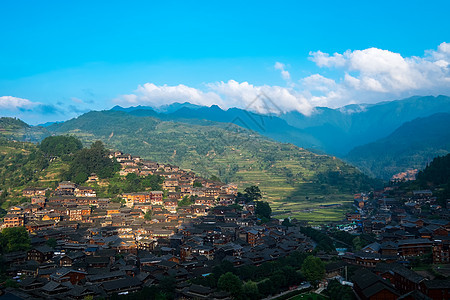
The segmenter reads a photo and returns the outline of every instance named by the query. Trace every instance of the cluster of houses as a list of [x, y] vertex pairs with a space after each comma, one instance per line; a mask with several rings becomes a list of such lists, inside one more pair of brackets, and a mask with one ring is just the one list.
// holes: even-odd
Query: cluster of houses
[[[120, 194], [121, 203], [115, 203], [106, 198], [99, 198], [94, 188], [61, 181], [56, 189], [28, 188], [23, 190], [23, 196], [31, 198], [26, 205], [10, 207], [3, 221], [2, 228], [24, 226], [31, 234], [31, 250], [4, 254], [8, 275], [18, 279], [19, 288], [7, 291], [22, 299], [50, 298], [55, 299], [83, 299], [90, 296], [107, 298], [116, 294], [128, 294], [159, 283], [169, 276], [175, 279], [175, 294], [178, 299], [231, 299], [229, 293], [190, 283], [190, 279], [211, 274], [214, 266], [226, 260], [236, 267], [260, 264], [286, 256], [295, 251], [312, 252], [317, 243], [300, 232], [300, 227], [282, 227], [276, 219], [262, 225], [257, 222], [254, 203], [235, 203], [238, 188], [234, 185], [207, 180], [175, 166], [146, 161], [121, 152], [110, 153], [122, 166], [121, 175], [133, 173], [139, 176], [160, 175], [164, 180], [160, 191], [147, 190], [135, 193]], [[315, 255], [329, 261], [326, 265], [326, 279], [341, 278], [348, 265], [360, 268], [351, 279], [354, 292], [358, 299], [450, 299], [450, 281], [435, 278], [435, 274], [418, 273], [408, 268], [407, 262], [416, 257], [429, 257], [435, 265], [450, 266], [449, 207], [440, 207], [431, 191], [425, 190], [406, 193], [393, 187], [389, 187], [370, 196], [365, 194], [355, 195], [355, 212], [347, 214], [346, 219], [338, 224], [341, 229], [359, 235], [372, 236], [373, 242], [358, 251], [326, 254], [320, 252]], [[87, 182], [98, 182], [98, 177], [92, 174]]]
[[347, 214], [347, 225], [354, 225], [343, 227], [353, 232], [362, 233], [375, 237], [372, 243], [353, 253], [347, 252], [341, 256], [344, 263], [364, 268], [352, 278], [355, 292], [360, 299], [450, 299], [450, 281], [435, 278], [436, 274], [428, 272], [418, 273], [404, 266], [410, 261], [419, 258], [437, 266], [444, 266], [443, 273], [438, 275], [443, 278], [450, 275], [445, 270], [450, 267], [450, 229], [449, 206], [443, 208], [437, 204], [436, 198], [430, 190], [421, 190], [410, 192], [403, 191], [395, 187], [387, 187], [382, 191], [376, 192], [372, 197], [362, 194], [355, 195], [355, 201], [354, 206], [358, 209], [353, 213]]
[[[161, 222], [154, 222], [141, 219], [140, 223], [116, 226], [86, 223], [77, 220], [78, 227], [62, 221], [50, 227], [33, 230], [31, 237], [32, 248], [28, 251], [9, 253], [4, 258], [8, 266], [7, 272], [11, 277], [20, 278], [19, 288], [9, 292], [25, 299], [47, 298], [58, 299], [83, 299], [88, 296], [107, 298], [115, 294], [125, 294], [137, 291], [146, 286], [158, 284], [168, 276], [175, 278], [177, 298], [192, 299], [231, 299], [229, 294], [206, 287], [189, 283], [190, 279], [212, 273], [213, 267], [223, 261], [228, 261], [235, 266], [257, 265], [289, 255], [293, 251], [312, 251], [314, 242], [301, 233], [298, 227], [288, 227], [280, 226], [277, 220], [264, 225], [257, 225], [257, 220], [252, 211], [253, 204], [249, 204], [240, 209], [233, 206], [212, 206], [206, 214], [180, 222], [176, 220]], [[51, 248], [49, 241], [53, 243]]]
[[[254, 212], [254, 203], [243, 204], [239, 210], [234, 206], [237, 186], [208, 180], [172, 165], [162, 165], [118, 152], [111, 153], [122, 166], [122, 176], [134, 172], [141, 177], [150, 174], [161, 175], [164, 179], [162, 191], [147, 191], [120, 194], [123, 203], [112, 203], [109, 198], [98, 198], [94, 188], [65, 181], [60, 183], [56, 189], [28, 188], [23, 190], [23, 197], [30, 197], [30, 202], [20, 206], [12, 206], [3, 220], [2, 228], [24, 226], [31, 234], [31, 250], [5, 254], [9, 275], [19, 279], [19, 288], [12, 292], [17, 296], [23, 298], [83, 299], [87, 296], [108, 297], [114, 294], [127, 294], [158, 283], [167, 275], [176, 278], [178, 296], [191, 299], [229, 299], [229, 294], [188, 283], [189, 279], [211, 273], [215, 263], [226, 260], [237, 266], [252, 264], [256, 265], [285, 256], [294, 250], [309, 251], [313, 250], [313, 242], [301, 233], [297, 227], [287, 229], [276, 222], [259, 227]], [[187, 197], [193, 202], [182, 206], [177, 205]], [[93, 173], [87, 182], [99, 181]]]

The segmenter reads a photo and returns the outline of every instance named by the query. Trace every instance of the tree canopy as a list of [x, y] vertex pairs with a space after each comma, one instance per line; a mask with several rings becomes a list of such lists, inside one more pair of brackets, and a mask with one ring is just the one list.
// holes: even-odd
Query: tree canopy
[[270, 218], [272, 211], [272, 210], [268, 202], [259, 201], [256, 203], [256, 207], [255, 212], [258, 217], [263, 218]]
[[234, 296], [236, 296], [240, 294], [242, 290], [242, 282], [239, 278], [239, 277], [230, 272], [228, 272], [222, 275], [221, 275], [218, 281], [218, 288], [220, 289], [228, 292]]
[[309, 281], [315, 284], [315, 283], [319, 281], [324, 277], [325, 273], [325, 268], [324, 264], [321, 259], [313, 256], [308, 256], [304, 261], [302, 266], [301, 271], [303, 275]]
[[16, 251], [29, 250], [31, 242], [29, 235], [25, 227], [12, 227], [8, 228], [4, 228], [0, 235], [0, 240], [2, 251], [3, 253], [7, 253]]
[[262, 197], [261, 191], [260, 190], [258, 186], [251, 186], [244, 189], [244, 194], [246, 198], [247, 202], [256, 201], [261, 199]]
[[84, 148], [75, 153], [74, 158], [70, 164], [69, 171], [65, 175], [66, 179], [74, 180], [77, 183], [81, 183], [85, 182], [91, 173], [96, 173], [101, 178], [107, 178], [112, 177], [114, 173], [120, 169], [120, 165], [108, 157], [108, 152], [101, 141], [97, 141], [92, 144], [90, 148]]
[[50, 136], [46, 138], [40, 143], [39, 147], [41, 151], [45, 154], [49, 156], [59, 156], [73, 154], [82, 149], [83, 146], [80, 140], [73, 136], [68, 136], [61, 135], [63, 136]]

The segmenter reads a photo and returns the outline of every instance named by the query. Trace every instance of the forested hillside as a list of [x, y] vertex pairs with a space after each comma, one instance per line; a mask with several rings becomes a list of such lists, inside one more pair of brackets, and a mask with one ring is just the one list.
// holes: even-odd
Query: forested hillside
[[347, 157], [348, 160], [358, 166], [368, 174], [386, 179], [397, 173], [402, 172], [409, 168], [415, 168], [422, 169], [435, 157], [444, 155], [450, 152], [450, 114], [446, 113], [440, 113], [424, 118], [419, 118], [404, 124], [389, 136], [372, 143], [358, 147], [351, 151]]

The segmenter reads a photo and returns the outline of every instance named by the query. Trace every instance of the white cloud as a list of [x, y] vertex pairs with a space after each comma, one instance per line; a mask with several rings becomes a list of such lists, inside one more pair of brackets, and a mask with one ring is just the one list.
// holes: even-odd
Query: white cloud
[[278, 86], [257, 86], [244, 82], [240, 83], [230, 79], [228, 82], [218, 82], [206, 84], [205, 91], [183, 85], [171, 86], [166, 85], [158, 86], [152, 83], [147, 83], [138, 87], [134, 94], [124, 95], [116, 99], [115, 102], [124, 105], [149, 105], [155, 107], [176, 102], [188, 102], [195, 104], [209, 106], [215, 104], [224, 109], [235, 107], [241, 108], [261, 113], [274, 113], [276, 114], [288, 111], [296, 110], [305, 114], [310, 114], [313, 108], [304, 96], [294, 90]]
[[114, 101], [121, 103], [132, 105], [136, 105], [141, 104], [153, 106], [160, 106], [166, 104], [177, 102], [189, 102], [193, 104], [202, 105], [221, 104], [220, 99], [215, 93], [206, 93], [202, 91], [182, 84], [175, 86], [167, 86], [169, 85], [158, 86], [152, 83], [147, 83], [138, 87], [134, 94], [124, 95]]
[[309, 53], [310, 57], [309, 59], [314, 62], [320, 67], [339, 67], [344, 65], [346, 60], [345, 61], [344, 55], [338, 53], [334, 53], [331, 57], [328, 53], [324, 53], [319, 50], [320, 51], [312, 52], [312, 51]]
[[[441, 43], [436, 50], [426, 50], [424, 57], [403, 57], [401, 54], [386, 50], [375, 48], [370, 48], [362, 50], [348, 50], [341, 54], [337, 53], [331, 55], [320, 51], [310, 52], [310, 59], [320, 68], [332, 68], [342, 72], [341, 77], [335, 81], [336, 85], [332, 86], [320, 82], [321, 77], [311, 78], [304, 78], [303, 82], [316, 82], [320, 88], [315, 89], [323, 92], [319, 97], [324, 106], [336, 107], [354, 103], [371, 103], [386, 100], [396, 99], [413, 95], [442, 94], [450, 94], [450, 43]], [[305, 90], [306, 94], [311, 90]], [[308, 89], [308, 84], [304, 87]]]
[[27, 99], [10, 96], [0, 96], [0, 109], [10, 110], [14, 110], [22, 108], [28, 108], [33, 107], [33, 106], [38, 104], [31, 101]]
[[302, 83], [303, 88], [309, 91], [318, 91], [325, 92], [335, 88], [336, 86], [336, 82], [332, 79], [327, 78], [319, 74], [314, 74], [312, 75], [304, 78], [299, 81]]
[[373, 48], [330, 54], [319, 51], [311, 52], [309, 59], [324, 71], [299, 79], [297, 84], [291, 81], [291, 75], [286, 69], [286, 65], [280, 62], [274, 63], [274, 69], [281, 71], [282, 77], [288, 81], [286, 87], [266, 85], [257, 86], [245, 81], [240, 83], [234, 80], [207, 83], [200, 89], [183, 85], [171, 86], [166, 85], [158, 86], [152, 83], [147, 83], [138, 87], [134, 93], [119, 97], [115, 102], [127, 105], [142, 105], [158, 106], [175, 102], [189, 102], [200, 105], [208, 105], [216, 104], [225, 109], [232, 107], [242, 108], [262, 113], [275, 113], [291, 111], [298, 111], [306, 115], [310, 114], [315, 106], [323, 106], [336, 108], [351, 104], [374, 103], [381, 101], [399, 99], [415, 95], [427, 95], [450, 94], [450, 43], [442, 43], [434, 50], [427, 50], [422, 57], [413, 56], [409, 57], [404, 57], [400, 54], [388, 50]]
[[277, 114], [289, 111], [298, 111], [308, 115], [310, 114], [313, 108], [304, 96], [292, 89], [284, 88], [286, 87], [264, 85], [262, 86], [256, 86], [245, 82], [239, 83], [233, 80], [229, 80], [228, 82], [222, 82], [210, 84], [208, 86], [223, 99], [223, 103], [226, 103], [226, 107], [237, 107], [261, 113], [273, 113]]
[[285, 65], [283, 63], [277, 62], [276, 62], [274, 66], [275, 69], [281, 71], [281, 75], [284, 80], [290, 80], [291, 78], [291, 77], [290, 73], [286, 70], [285, 69]]

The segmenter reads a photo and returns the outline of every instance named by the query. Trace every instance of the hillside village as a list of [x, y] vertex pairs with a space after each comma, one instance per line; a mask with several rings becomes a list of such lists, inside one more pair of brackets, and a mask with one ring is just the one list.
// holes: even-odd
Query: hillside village
[[[393, 185], [376, 192], [355, 194], [354, 212], [348, 213], [342, 222], [312, 228], [295, 220], [268, 219], [264, 223], [256, 212], [259, 201], [244, 201], [238, 197], [238, 189], [236, 185], [209, 180], [173, 165], [157, 163], [117, 151], [109, 155], [121, 165], [120, 176], [133, 173], [139, 176], [158, 175], [163, 179], [161, 189], [119, 194], [120, 203], [98, 197], [95, 189], [88, 185], [99, 182], [97, 174], [91, 174], [84, 186], [68, 181], [60, 182], [55, 189], [35, 187], [23, 189], [23, 196], [30, 198], [29, 202], [11, 207], [3, 220], [2, 228], [25, 227], [31, 238], [30, 249], [4, 254], [7, 275], [16, 279], [17, 286], [3, 291], [24, 299], [48, 298], [61, 299], [107, 298], [142, 293], [150, 288], [164, 286], [170, 278], [173, 297], [184, 299], [230, 299], [236, 296], [230, 291], [220, 290], [206, 278], [217, 278], [219, 268], [228, 269], [242, 279], [251, 278], [257, 283], [257, 299], [288, 290], [295, 293], [314, 288], [320, 293], [338, 279], [342, 289], [352, 287], [352, 296], [361, 299], [450, 299], [450, 271], [449, 202], [445, 208], [438, 204], [432, 190], [418, 190], [411, 193]], [[295, 262], [288, 266], [297, 274], [268, 290], [267, 280], [275, 281], [270, 273], [256, 277], [264, 268], [284, 261]], [[303, 261], [311, 255], [319, 259], [325, 271], [318, 279], [308, 281], [300, 267]], [[424, 262], [430, 267], [413, 269]], [[355, 245], [355, 238], [361, 238], [361, 245]], [[253, 275], [244, 275], [246, 270], [253, 270]]]

